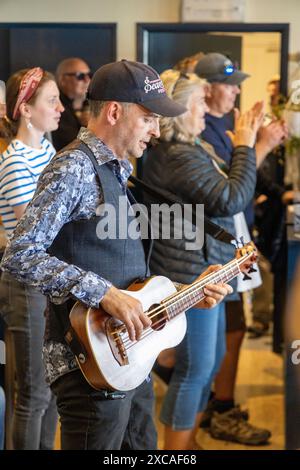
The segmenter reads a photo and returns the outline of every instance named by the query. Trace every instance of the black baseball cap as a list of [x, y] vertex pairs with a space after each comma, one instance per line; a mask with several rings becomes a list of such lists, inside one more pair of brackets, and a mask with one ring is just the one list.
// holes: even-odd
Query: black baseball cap
[[88, 88], [87, 98], [91, 100], [104, 101], [113, 101], [135, 103], [140, 105], [152, 112], [161, 116], [174, 117], [186, 112], [186, 108], [168, 97], [163, 84], [157, 72], [151, 67], [143, 63], [124, 60], [110, 63], [99, 68], [94, 74]]
[[204, 78], [211, 83], [215, 82], [228, 84], [233, 85], [240, 85], [244, 80], [250, 76], [250, 75], [243, 72], [237, 69], [229, 58], [219, 53], [207, 53], [203, 58], [199, 60], [195, 68], [195, 72], [199, 77]]

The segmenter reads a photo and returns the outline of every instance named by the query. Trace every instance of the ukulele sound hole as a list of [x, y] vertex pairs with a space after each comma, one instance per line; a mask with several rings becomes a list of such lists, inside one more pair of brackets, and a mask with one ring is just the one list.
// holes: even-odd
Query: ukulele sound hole
[[153, 304], [149, 310], [148, 309], [149, 314], [148, 314], [152, 321], [151, 328], [156, 331], [163, 329], [168, 319], [168, 315], [166, 310], [164, 308], [162, 311], [162, 307], [161, 304]]

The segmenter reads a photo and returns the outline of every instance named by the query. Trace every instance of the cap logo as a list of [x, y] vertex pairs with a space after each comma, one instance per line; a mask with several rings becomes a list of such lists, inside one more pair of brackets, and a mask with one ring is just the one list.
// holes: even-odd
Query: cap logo
[[228, 59], [224, 61], [224, 73], [227, 75], [232, 75], [234, 73], [235, 69], [235, 68], [232, 62]]
[[230, 66], [231, 65], [232, 67], [233, 64], [231, 60], [227, 58], [224, 62], [224, 66]]
[[144, 84], [145, 82], [144, 90], [146, 94], [149, 92], [157, 90], [159, 94], [160, 93], [165, 93], [164, 85], [163, 84], [160, 78], [159, 78], [155, 80], [149, 80], [149, 79], [148, 75], [145, 79]]

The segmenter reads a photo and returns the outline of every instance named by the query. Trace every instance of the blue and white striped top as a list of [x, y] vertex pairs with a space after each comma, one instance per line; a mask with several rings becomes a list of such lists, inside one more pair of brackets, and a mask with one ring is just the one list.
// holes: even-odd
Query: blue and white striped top
[[30, 202], [36, 189], [38, 178], [43, 170], [55, 154], [55, 150], [51, 143], [44, 137], [41, 142], [41, 148], [37, 149], [26, 145], [19, 140], [14, 139], [0, 157], [0, 213], [7, 237], [11, 235], [15, 228], [18, 221], [13, 211], [13, 207]]

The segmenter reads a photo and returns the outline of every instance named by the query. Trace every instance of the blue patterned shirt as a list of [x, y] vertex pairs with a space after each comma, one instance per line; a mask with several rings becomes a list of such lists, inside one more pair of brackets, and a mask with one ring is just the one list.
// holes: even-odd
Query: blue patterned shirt
[[[19, 222], [11, 239], [8, 243], [1, 265], [2, 270], [10, 272], [15, 278], [36, 288], [49, 297], [53, 303], [61, 304], [71, 297], [81, 301], [92, 307], [97, 307], [111, 284], [109, 281], [92, 272], [84, 270], [74, 265], [70, 265], [48, 254], [47, 251], [62, 227], [68, 222], [85, 219], [89, 219], [96, 215], [97, 207], [104, 202], [101, 187], [90, 159], [80, 150], [67, 150], [56, 155], [42, 173], [39, 179], [36, 192], [24, 215]], [[77, 136], [93, 151], [99, 165], [106, 163], [110, 164], [125, 193], [128, 178], [132, 171], [132, 166], [128, 160], [119, 160], [108, 147], [89, 130], [82, 128]], [[63, 374], [77, 367], [73, 354], [65, 344], [48, 341], [44, 346], [44, 360], [46, 367], [46, 380], [51, 383]]]

